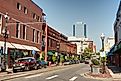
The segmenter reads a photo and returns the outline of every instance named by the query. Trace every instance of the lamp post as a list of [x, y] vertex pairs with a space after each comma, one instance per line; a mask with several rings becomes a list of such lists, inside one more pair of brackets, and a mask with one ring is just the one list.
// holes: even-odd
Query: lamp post
[[59, 41], [57, 44], [57, 65], [59, 65], [60, 59], [59, 51], [60, 45]]
[[8, 38], [9, 32], [7, 29], [7, 25], [9, 18], [8, 14], [6, 12], [6, 15], [4, 15], [5, 19], [5, 27], [2, 32], [2, 33], [4, 37], [4, 46], [3, 55], [2, 62], [1, 71], [6, 71], [6, 39]]
[[[104, 52], [104, 42], [105, 36], [102, 32], [100, 39], [101, 37], [102, 43], [102, 47], [101, 51]], [[103, 75], [105, 72], [105, 57], [102, 57], [102, 65], [103, 63], [102, 70]]]

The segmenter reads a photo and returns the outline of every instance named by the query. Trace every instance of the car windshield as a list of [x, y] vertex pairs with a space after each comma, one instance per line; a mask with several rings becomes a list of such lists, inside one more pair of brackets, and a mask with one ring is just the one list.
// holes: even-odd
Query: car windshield
[[18, 62], [29, 62], [30, 59], [19, 59]]

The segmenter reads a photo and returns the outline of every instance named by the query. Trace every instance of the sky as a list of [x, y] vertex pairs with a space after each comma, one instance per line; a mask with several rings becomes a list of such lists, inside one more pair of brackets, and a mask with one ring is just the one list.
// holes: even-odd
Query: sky
[[[105, 34], [105, 38], [112, 36], [114, 36], [114, 34], [113, 25], [115, 21], [116, 15], [119, 5], [120, 0], [33, 0], [36, 4], [41, 7], [46, 15], [46, 19], [49, 25], [53, 27], [55, 29], [59, 31], [67, 36], [72, 36], [72, 25], [78, 23], [76, 22], [81, 22], [86, 23], [87, 27], [87, 37], [94, 41], [97, 47], [97, 50], [100, 50], [101, 48], [101, 41], [100, 37], [101, 33], [103, 33]], [[78, 26], [76, 30], [81, 31], [82, 24], [79, 26]], [[78, 35], [76, 36], [79, 36], [79, 33], [77, 33]]]

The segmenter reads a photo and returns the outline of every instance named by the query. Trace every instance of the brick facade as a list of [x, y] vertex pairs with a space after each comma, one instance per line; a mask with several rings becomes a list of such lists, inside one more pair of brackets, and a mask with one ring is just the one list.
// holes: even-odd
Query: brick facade
[[[0, 41], [3, 41], [4, 43], [4, 38], [2, 32], [4, 28], [5, 30], [5, 23], [6, 25], [5, 17], [3, 17], [7, 14], [9, 18], [7, 25], [7, 31], [9, 31], [9, 35], [7, 39], [7, 42], [11, 43], [11, 45], [14, 44], [13, 46], [14, 46], [15, 48], [15, 49], [9, 47], [7, 48], [8, 62], [9, 67], [11, 67], [12, 62], [11, 61], [15, 60], [18, 53], [22, 52], [25, 56], [27, 52], [27, 54], [30, 54], [28, 55], [32, 54], [32, 50], [33, 50], [37, 51], [36, 50], [32, 48], [32, 47], [36, 48], [38, 52], [41, 52], [41, 45], [42, 41], [41, 43], [42, 37], [42, 28], [45, 14], [44, 14], [42, 9], [38, 6], [31, 0], [2, 0], [0, 3], [0, 22], [1, 20], [0, 25]], [[18, 48], [18, 46], [15, 46], [14, 45], [16, 44], [20, 45], [29, 46], [33, 46], [30, 48], [32, 49], [28, 49]], [[14, 53], [12, 52], [15, 50], [19, 52], [17, 53], [16, 51], [16, 56], [13, 56]]]

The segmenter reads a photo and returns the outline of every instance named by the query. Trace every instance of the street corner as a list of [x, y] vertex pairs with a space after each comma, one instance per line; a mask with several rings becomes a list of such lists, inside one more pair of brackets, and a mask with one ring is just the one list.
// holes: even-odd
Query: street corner
[[112, 76], [109, 74], [106, 73], [104, 74], [99, 73], [101, 74], [94, 74], [90, 72], [86, 72], [88, 73], [80, 74], [80, 75], [86, 78], [96, 79], [100, 80], [98, 79], [102, 80], [106, 79], [104, 80], [108, 79], [112, 79]]

